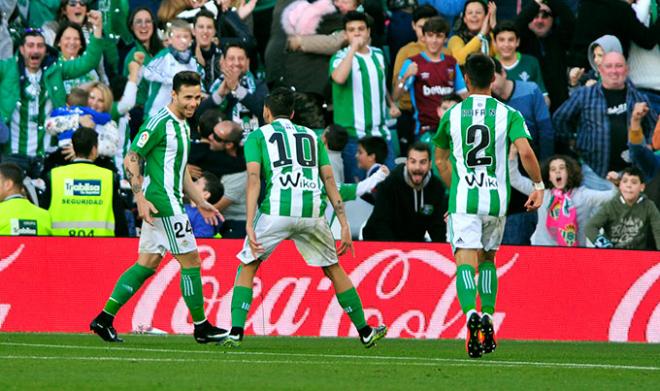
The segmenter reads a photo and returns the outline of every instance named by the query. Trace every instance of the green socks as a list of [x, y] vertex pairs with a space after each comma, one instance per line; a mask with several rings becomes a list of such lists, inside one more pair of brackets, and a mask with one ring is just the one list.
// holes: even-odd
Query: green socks
[[463, 312], [467, 314], [470, 310], [474, 310], [476, 306], [476, 292], [477, 292], [474, 281], [475, 271], [473, 267], [466, 264], [457, 266], [456, 277], [456, 284], [458, 299]]
[[498, 283], [495, 264], [492, 262], [484, 262], [479, 265], [479, 275], [478, 288], [481, 301], [482, 312], [493, 315], [495, 307]]
[[180, 285], [183, 298], [191, 314], [192, 319], [195, 324], [198, 324], [206, 320], [204, 309], [204, 299], [202, 289], [201, 274], [199, 266], [192, 268], [181, 268], [181, 274]]
[[115, 316], [120, 308], [135, 294], [146, 280], [156, 272], [149, 268], [140, 265], [136, 263], [128, 269], [122, 274], [117, 282], [113, 291], [103, 310], [105, 312], [113, 316]]
[[355, 288], [336, 294], [339, 303], [348, 315], [355, 327], [360, 330], [367, 325], [361, 301]]
[[231, 305], [231, 309], [232, 327], [244, 328], [246, 322], [247, 316], [252, 301], [253, 289], [241, 286], [234, 286]]

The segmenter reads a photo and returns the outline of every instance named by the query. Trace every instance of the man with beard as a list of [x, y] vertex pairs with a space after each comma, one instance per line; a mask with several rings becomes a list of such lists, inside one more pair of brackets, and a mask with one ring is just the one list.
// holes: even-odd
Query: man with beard
[[447, 207], [447, 201], [445, 197], [445, 191], [439, 179], [431, 174], [431, 163], [429, 145], [419, 141], [412, 144], [408, 152], [405, 164], [399, 165], [392, 172], [378, 187], [374, 209], [363, 230], [363, 236], [364, 240], [383, 241], [399, 241], [424, 242], [427, 232], [433, 242], [445, 242], [446, 228], [443, 217]]

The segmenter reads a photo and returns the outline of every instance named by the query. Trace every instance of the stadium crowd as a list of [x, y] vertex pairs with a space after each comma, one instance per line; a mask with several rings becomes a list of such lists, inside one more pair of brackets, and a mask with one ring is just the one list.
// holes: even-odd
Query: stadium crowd
[[[443, 215], [447, 209], [447, 190], [437, 176], [431, 140], [446, 109], [467, 97], [462, 68], [469, 54], [481, 52], [494, 58], [496, 73], [492, 86], [493, 96], [522, 113], [532, 139], [531, 144], [541, 164], [545, 186], [543, 206], [535, 213], [524, 212], [523, 204], [533, 185], [519, 169], [519, 159], [513, 147], [509, 156], [511, 196], [503, 243], [517, 245], [586, 246], [660, 250], [660, 26], [656, 0], [247, 0], [2, 0], [0, 8], [0, 235], [137, 236], [140, 224], [122, 162], [141, 125], [169, 102], [174, 74], [188, 69], [202, 75], [203, 101], [189, 122], [192, 141], [187, 167], [205, 197], [226, 217], [219, 227], [209, 226], [191, 204], [186, 206], [196, 237], [245, 237], [245, 188], [247, 180], [243, 143], [250, 132], [265, 124], [262, 110], [268, 91], [282, 85], [296, 90], [296, 105], [293, 122], [314, 129], [326, 146], [343, 200], [355, 200], [352, 207], [375, 212], [357, 219], [355, 235], [370, 240], [405, 241], [446, 241]], [[473, 139], [474, 160], [489, 146], [483, 133]]]

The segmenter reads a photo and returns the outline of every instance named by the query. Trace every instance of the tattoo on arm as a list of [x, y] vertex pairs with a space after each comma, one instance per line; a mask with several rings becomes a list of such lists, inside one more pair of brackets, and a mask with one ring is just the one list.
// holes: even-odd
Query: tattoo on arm
[[141, 185], [137, 183], [133, 183], [131, 186], [132, 192], [135, 194], [140, 193], [142, 190]]

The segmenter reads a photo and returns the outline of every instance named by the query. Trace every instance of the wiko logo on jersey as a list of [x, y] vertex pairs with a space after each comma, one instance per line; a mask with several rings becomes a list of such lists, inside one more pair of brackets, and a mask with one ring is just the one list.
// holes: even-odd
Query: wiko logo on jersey
[[465, 175], [464, 178], [469, 188], [473, 188], [477, 187], [480, 188], [491, 189], [498, 190], [498, 182], [496, 178], [488, 176], [483, 172], [478, 174], [470, 173]]
[[86, 180], [66, 179], [64, 185], [64, 196], [101, 196], [101, 180]]
[[283, 188], [292, 188], [290, 187], [301, 188], [307, 190], [315, 190], [319, 187], [314, 181], [304, 178], [300, 172], [299, 172], [295, 174], [295, 176], [291, 173], [284, 174], [279, 177], [280, 182]]
[[10, 224], [10, 235], [15, 236], [36, 236], [38, 232], [37, 227], [37, 220], [15, 219], [11, 219]]

